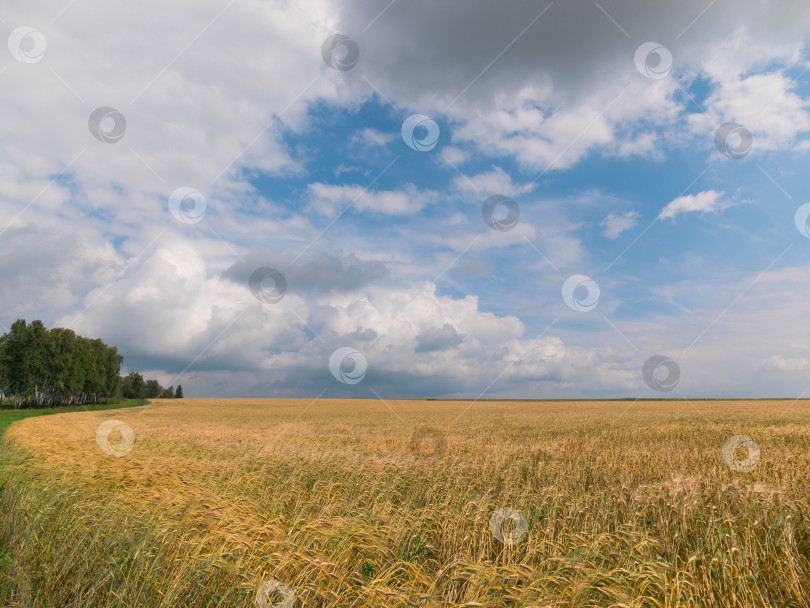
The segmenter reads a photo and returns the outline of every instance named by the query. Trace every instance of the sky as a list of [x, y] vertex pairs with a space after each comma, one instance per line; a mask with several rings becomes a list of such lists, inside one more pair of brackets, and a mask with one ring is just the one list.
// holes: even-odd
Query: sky
[[18, 318], [37, 319], [119, 346], [125, 369], [183, 386], [186, 397], [526, 398], [799, 397], [810, 395], [810, 113], [810, 11], [805, 0], [566, 1], [398, 0], [211, 0], [117, 3], [100, 0], [10, 1], [0, 8], [0, 129], [0, 330]]

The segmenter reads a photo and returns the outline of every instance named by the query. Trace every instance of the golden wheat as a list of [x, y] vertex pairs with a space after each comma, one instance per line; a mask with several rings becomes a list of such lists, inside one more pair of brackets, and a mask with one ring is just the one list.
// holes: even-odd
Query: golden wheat
[[[246, 606], [259, 604], [325, 608], [484, 606], [780, 607], [810, 605], [810, 531], [806, 520], [810, 463], [810, 404], [803, 401], [521, 402], [188, 399], [182, 402], [158, 401], [144, 408], [32, 418], [12, 425], [4, 440], [2, 535], [13, 549], [13, 565], [2, 583], [6, 603], [19, 606]], [[101, 422], [114, 418], [132, 428], [135, 444], [122, 458], [101, 450], [95, 438]], [[727, 442], [733, 436], [747, 436], [761, 448], [753, 468], [744, 447], [730, 453]], [[276, 587], [266, 601], [260, 594]]]

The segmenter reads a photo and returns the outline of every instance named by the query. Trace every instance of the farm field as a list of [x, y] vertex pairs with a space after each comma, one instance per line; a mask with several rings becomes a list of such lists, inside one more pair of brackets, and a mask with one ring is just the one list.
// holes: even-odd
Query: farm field
[[[114, 411], [75, 412], [25, 419], [10, 425], [3, 438], [0, 467], [0, 542], [11, 549], [0, 565], [0, 605], [79, 607], [261, 606], [266, 607], [531, 607], [564, 606], [776, 608], [810, 605], [810, 404], [806, 401], [438, 401], [294, 399], [185, 399]], [[115, 422], [107, 439], [97, 437], [101, 424], [112, 419], [124, 423], [132, 435]]]

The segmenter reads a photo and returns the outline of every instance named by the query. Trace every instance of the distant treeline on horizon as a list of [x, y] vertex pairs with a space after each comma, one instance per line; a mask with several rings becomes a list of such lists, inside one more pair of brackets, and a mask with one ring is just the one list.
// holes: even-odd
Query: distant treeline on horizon
[[182, 387], [164, 389], [156, 380], [146, 380], [138, 373], [134, 372], [123, 378], [119, 375], [123, 359], [116, 347], [107, 345], [101, 339], [90, 339], [77, 335], [73, 330], [62, 328], [47, 329], [41, 321], [35, 320], [29, 324], [22, 318], [12, 324], [11, 329], [0, 337], [0, 406], [6, 397], [14, 408], [67, 406], [98, 402], [118, 397], [133, 398], [182, 397]]

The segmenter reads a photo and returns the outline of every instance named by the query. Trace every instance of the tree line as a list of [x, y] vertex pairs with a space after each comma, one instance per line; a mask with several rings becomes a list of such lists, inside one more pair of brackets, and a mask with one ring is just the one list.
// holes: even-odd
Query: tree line
[[140, 373], [133, 372], [122, 378], [121, 386], [121, 397], [132, 399], [155, 398], [183, 398], [183, 392], [182, 385], [178, 385], [176, 389], [172, 386], [164, 389], [156, 379], [145, 380]]
[[117, 397], [134, 398], [182, 397], [182, 387], [164, 389], [156, 380], [145, 380], [139, 373], [132, 373], [121, 379], [120, 370], [123, 360], [116, 347], [107, 345], [99, 339], [91, 339], [80, 336], [70, 329], [60, 328], [47, 329], [39, 319], [28, 324], [24, 319], [18, 319], [0, 339], [0, 403], [7, 397], [14, 408], [67, 406], [94, 403]]

